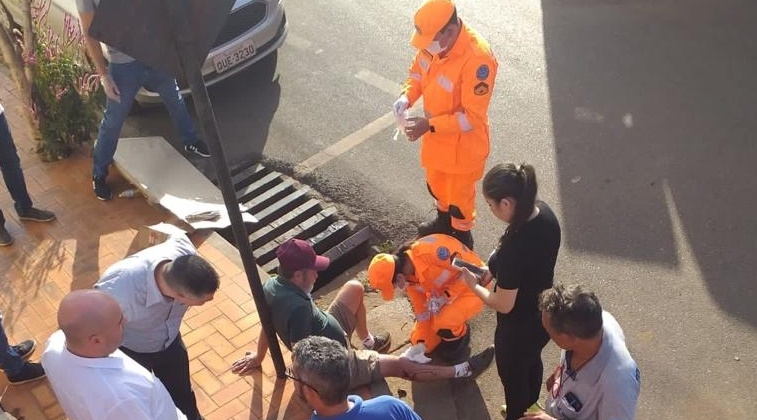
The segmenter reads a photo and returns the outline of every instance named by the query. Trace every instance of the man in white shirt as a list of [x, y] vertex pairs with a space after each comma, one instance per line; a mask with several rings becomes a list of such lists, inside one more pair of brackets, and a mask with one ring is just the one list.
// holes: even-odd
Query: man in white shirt
[[152, 374], [117, 348], [123, 340], [123, 326], [126, 321], [117, 301], [106, 293], [94, 290], [80, 290], [69, 293], [61, 302], [58, 312], [58, 322], [60, 329], [51, 335], [41, 361], [54, 392], [67, 417], [78, 420], [186, 420], [185, 416], [174, 404], [171, 397], [161, 382]]

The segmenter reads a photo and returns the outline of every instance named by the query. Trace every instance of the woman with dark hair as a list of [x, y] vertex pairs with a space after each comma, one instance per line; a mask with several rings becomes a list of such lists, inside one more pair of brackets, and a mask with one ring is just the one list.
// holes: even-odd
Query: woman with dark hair
[[[542, 325], [538, 302], [539, 293], [553, 286], [554, 269], [561, 239], [561, 230], [555, 215], [546, 203], [536, 200], [537, 184], [534, 168], [530, 165], [506, 163], [496, 165], [485, 176], [483, 182], [483, 195], [493, 214], [508, 225], [488, 261], [488, 270], [479, 278], [465, 268], [463, 273], [466, 283], [483, 302], [497, 311], [497, 325], [495, 333], [495, 354], [498, 372], [504, 386], [506, 406], [506, 420], [519, 419], [526, 410], [538, 400], [542, 382], [543, 366], [540, 352], [550, 339]], [[493, 279], [497, 282], [492, 290], [479, 285]]]

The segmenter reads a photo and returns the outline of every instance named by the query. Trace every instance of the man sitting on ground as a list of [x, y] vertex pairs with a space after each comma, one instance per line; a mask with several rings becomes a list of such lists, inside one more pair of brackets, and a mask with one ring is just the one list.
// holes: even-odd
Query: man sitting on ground
[[348, 371], [349, 361], [348, 351], [338, 342], [325, 337], [311, 336], [298, 341], [292, 349], [292, 366], [286, 376], [295, 381], [295, 388], [299, 395], [314, 411], [311, 420], [320, 420], [336, 419], [345, 420], [421, 420], [419, 416], [404, 402], [391, 396], [382, 395], [372, 399], [363, 401], [358, 395], [348, 395], [350, 376]]
[[[301, 340], [309, 336], [330, 337], [349, 349], [351, 334], [356, 329], [365, 349], [360, 350], [350, 349], [349, 354], [350, 389], [365, 385], [385, 377], [399, 377], [411, 380], [422, 381], [476, 376], [488, 367], [494, 357], [493, 345], [464, 362], [451, 366], [425, 365], [392, 355], [379, 354], [378, 349], [384, 351], [389, 348], [389, 335], [372, 336], [368, 331], [366, 324], [366, 312], [363, 299], [364, 289], [362, 284], [355, 280], [348, 281], [341, 289], [327, 311], [323, 311], [314, 304], [311, 294], [319, 272], [328, 268], [329, 261], [328, 257], [318, 256], [308, 242], [296, 239], [292, 239], [279, 246], [276, 252], [279, 262], [279, 275], [267, 281], [263, 286], [266, 300], [270, 308], [275, 331], [288, 349]], [[268, 350], [267, 338], [261, 329], [256, 352], [250, 352], [232, 364], [232, 372], [243, 375], [260, 366]]]

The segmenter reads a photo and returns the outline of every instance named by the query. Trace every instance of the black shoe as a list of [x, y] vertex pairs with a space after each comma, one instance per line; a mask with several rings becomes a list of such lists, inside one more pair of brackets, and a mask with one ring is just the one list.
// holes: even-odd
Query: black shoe
[[20, 219], [23, 220], [39, 222], [48, 222], [54, 220], [56, 217], [54, 213], [50, 211], [40, 209], [33, 207], [29, 208], [29, 209], [19, 212], [18, 213]]
[[8, 380], [10, 385], [18, 385], [38, 380], [44, 378], [46, 375], [42, 366], [40, 363], [33, 363], [25, 362], [20, 372], [14, 375], [7, 375]]
[[448, 234], [452, 231], [451, 224], [451, 220], [449, 212], [445, 212], [437, 210], [437, 216], [433, 220], [421, 223], [418, 227], [418, 237], [421, 237], [437, 233]]
[[482, 373], [490, 366], [495, 355], [495, 350], [494, 345], [490, 345], [485, 349], [481, 352], [469, 358], [468, 361], [471, 371], [471, 376], [468, 377], [475, 379]]
[[193, 153], [199, 156], [207, 158], [211, 156], [211, 155], [205, 143], [201, 141], [199, 141], [191, 145], [185, 145], [184, 148], [185, 152], [189, 153]]
[[13, 238], [4, 226], [0, 226], [0, 247], [10, 246], [13, 242]]
[[368, 350], [373, 350], [379, 353], [386, 354], [391, 346], [391, 337], [388, 332], [384, 332], [374, 336], [374, 343], [373, 347]]
[[99, 200], [103, 201], [107, 201], [112, 199], [112, 192], [106, 181], [105, 178], [94, 177], [93, 180], [93, 188], [96, 196]]
[[36, 341], [32, 340], [26, 340], [18, 344], [10, 347], [16, 352], [16, 354], [20, 357], [25, 360], [29, 358], [33, 352], [36, 347]]
[[471, 231], [460, 231], [455, 229], [451, 229], [450, 237], [451, 236], [455, 238], [466, 246], [471, 250], [473, 250], [474, 242]]

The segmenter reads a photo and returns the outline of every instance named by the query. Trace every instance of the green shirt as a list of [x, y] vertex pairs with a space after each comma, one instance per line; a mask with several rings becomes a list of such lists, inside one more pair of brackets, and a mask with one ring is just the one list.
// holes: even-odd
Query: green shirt
[[266, 281], [263, 285], [266, 300], [270, 308], [275, 331], [279, 337], [290, 350], [297, 341], [309, 336], [322, 336], [336, 340], [346, 347], [347, 343], [345, 333], [336, 319], [330, 314], [317, 307], [309, 294], [287, 280], [277, 276]]

